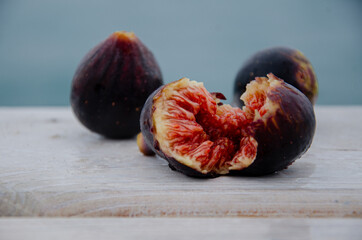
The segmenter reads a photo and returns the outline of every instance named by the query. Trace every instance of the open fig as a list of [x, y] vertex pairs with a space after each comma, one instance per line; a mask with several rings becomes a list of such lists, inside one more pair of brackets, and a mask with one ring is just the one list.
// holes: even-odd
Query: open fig
[[318, 85], [316, 76], [310, 61], [299, 50], [282, 47], [275, 47], [260, 51], [250, 57], [240, 69], [236, 77], [234, 85], [234, 96], [233, 103], [240, 107], [244, 104], [240, 100], [240, 95], [245, 92], [248, 83], [258, 76], [265, 76], [269, 73], [272, 73], [295, 87], [307, 96], [313, 105], [316, 101], [318, 94]]
[[311, 102], [298, 90], [272, 74], [268, 74], [268, 78], [264, 77], [258, 77], [248, 85], [246, 91], [241, 97], [245, 104], [243, 109], [220, 103], [220, 99], [225, 99], [222, 94], [207, 92], [203, 84], [184, 78], [161, 87], [149, 97], [142, 111], [140, 121], [142, 133], [147, 144], [156, 154], [168, 161], [171, 168], [193, 177], [212, 177], [228, 174], [263, 175], [284, 169], [303, 154], [311, 145], [315, 130], [315, 116]]
[[94, 48], [86, 55], [78, 67], [73, 79], [71, 91], [71, 105], [75, 114], [82, 124], [92, 131], [110, 138], [127, 138], [132, 137], [140, 131], [139, 124], [139, 119], [141, 110], [148, 96], [163, 83], [160, 69], [153, 55], [143, 43], [138, 39], [134, 33], [125, 32], [124, 31], [112, 33], [109, 37]]

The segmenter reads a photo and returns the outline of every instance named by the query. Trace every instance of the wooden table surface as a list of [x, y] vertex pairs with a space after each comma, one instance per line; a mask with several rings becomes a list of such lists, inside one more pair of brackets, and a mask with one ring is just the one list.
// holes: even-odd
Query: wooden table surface
[[[43, 218], [7, 218], [11, 216], [34, 217], [38, 216], [47, 217], [141, 217], [136, 220], [132, 218], [111, 218], [103, 221], [133, 225], [137, 221], [142, 223], [155, 221], [168, 225], [168, 218], [180, 225], [187, 224], [194, 226], [199, 224], [214, 225], [248, 225], [272, 227], [276, 223], [282, 222], [287, 226], [305, 225], [318, 230], [317, 226], [338, 225], [341, 231], [350, 234], [341, 236], [361, 236], [362, 198], [362, 106], [337, 107], [317, 106], [315, 110], [317, 119], [317, 128], [313, 143], [308, 152], [288, 169], [272, 175], [263, 177], [231, 177], [227, 176], [206, 180], [190, 178], [169, 169], [165, 161], [154, 157], [145, 157], [139, 153], [135, 139], [127, 140], [109, 140], [92, 133], [79, 124], [69, 108], [0, 108], [0, 217], [0, 237], [22, 228], [28, 224], [35, 227], [56, 225], [57, 221], [75, 226], [77, 222], [68, 218], [53, 219]], [[80, 224], [81, 231], [93, 224], [97, 225], [98, 218], [87, 219], [87, 227]], [[260, 234], [258, 239], [269, 239]], [[225, 217], [213, 220], [207, 217]], [[143, 217], [167, 217], [158, 219]], [[168, 217], [184, 217], [178, 219]]]

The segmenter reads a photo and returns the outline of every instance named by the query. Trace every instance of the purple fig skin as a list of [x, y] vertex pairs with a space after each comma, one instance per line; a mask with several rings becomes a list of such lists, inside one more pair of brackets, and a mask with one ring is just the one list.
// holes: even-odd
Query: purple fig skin
[[282, 81], [281, 84], [268, 93], [268, 98], [279, 105], [279, 108], [275, 114], [267, 120], [265, 124], [261, 122], [256, 122], [254, 137], [258, 143], [257, 154], [256, 158], [250, 166], [240, 171], [232, 172], [232, 174], [255, 176], [270, 174], [282, 170], [286, 168], [303, 155], [309, 148], [312, 142], [316, 126], [316, 121], [313, 106], [306, 96], [297, 89]]
[[140, 131], [139, 124], [139, 119], [141, 110], [148, 96], [156, 89], [163, 84], [162, 75], [159, 67], [153, 55], [148, 49], [133, 33], [123, 32], [115, 32], [89, 52], [83, 59], [77, 69], [73, 79], [70, 99], [72, 108], [76, 116], [82, 124], [90, 130], [106, 137], [120, 139], [133, 137]]
[[165, 155], [165, 159], [169, 162], [169, 167], [173, 170], [184, 174], [190, 177], [197, 178], [215, 178], [219, 176], [221, 175], [211, 172], [204, 174], [191, 168], [187, 166], [182, 164], [172, 157], [166, 156]]
[[158, 154], [163, 154], [160, 152], [155, 149], [159, 146], [158, 145], [154, 138], [153, 133], [153, 125], [152, 118], [154, 110], [153, 108], [153, 104], [154, 100], [153, 99], [156, 94], [162, 90], [165, 86], [162, 86], [157, 89], [150, 95], [146, 101], [144, 106], [142, 109], [140, 119], [139, 121], [141, 132], [143, 136], [145, 142], [152, 151]]
[[313, 67], [307, 58], [299, 50], [283, 47], [276, 47], [270, 48], [258, 52], [249, 58], [241, 68], [236, 77], [234, 84], [234, 98], [233, 103], [237, 106], [243, 106], [243, 103], [240, 99], [241, 94], [245, 92], [247, 84], [259, 76], [265, 76], [270, 73], [272, 73], [298, 89], [314, 104], [316, 102], [318, 94], [318, 85], [316, 76]]

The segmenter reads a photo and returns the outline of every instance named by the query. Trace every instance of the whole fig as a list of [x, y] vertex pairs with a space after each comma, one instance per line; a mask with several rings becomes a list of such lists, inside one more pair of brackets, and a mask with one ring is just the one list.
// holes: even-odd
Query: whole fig
[[134, 33], [119, 31], [112, 34], [106, 39], [91, 50], [83, 59], [77, 69], [74, 76], [71, 89], [71, 106], [76, 116], [82, 124], [90, 130], [109, 138], [129, 138], [135, 136], [139, 131], [139, 119], [142, 108], [148, 96], [163, 83], [160, 69], [153, 55], [147, 47], [138, 39]]
[[305, 95], [314, 104], [316, 101], [318, 94], [318, 84], [316, 75], [310, 62], [303, 53], [298, 50], [284, 47], [273, 47], [257, 52], [246, 61], [240, 69], [236, 77], [234, 84], [234, 98], [233, 103], [238, 106], [242, 106], [244, 104], [239, 100], [240, 95], [244, 93], [246, 89], [246, 85], [256, 77], [261, 76], [265, 76], [270, 73], [272, 73], [282, 79], [287, 83], [295, 87]]

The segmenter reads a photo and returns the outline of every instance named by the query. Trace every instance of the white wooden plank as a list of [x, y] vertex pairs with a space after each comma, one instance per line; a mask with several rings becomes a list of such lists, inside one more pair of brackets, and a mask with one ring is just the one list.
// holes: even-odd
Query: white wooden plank
[[175, 240], [182, 239], [206, 239], [210, 240], [219, 239], [244, 239], [263, 240], [267, 239], [290, 240], [302, 240], [306, 239], [327, 240], [341, 239], [352, 240], [360, 240], [362, 235], [362, 219], [301, 219], [279, 218], [275, 219], [253, 218], [87, 218], [83, 219], [73, 218], [41, 218], [25, 219], [21, 218], [9, 219], [4, 218], [0, 220], [0, 238], [4, 240], [14, 240], [33, 239], [42, 240], [85, 239], [90, 240], [97, 239], [149, 239], [166, 240], [171, 239]]
[[254, 178], [242, 177], [223, 177], [205, 180], [189, 178], [179, 173], [171, 171], [163, 160], [152, 157], [144, 157], [138, 151], [135, 139], [118, 141], [105, 139], [88, 131], [77, 122], [69, 108], [0, 108], [0, 215], [5, 216], [252, 216], [275, 217], [362, 217], [362, 114], [362, 107], [322, 107], [316, 106], [317, 130], [311, 149], [288, 169], [272, 176]]

